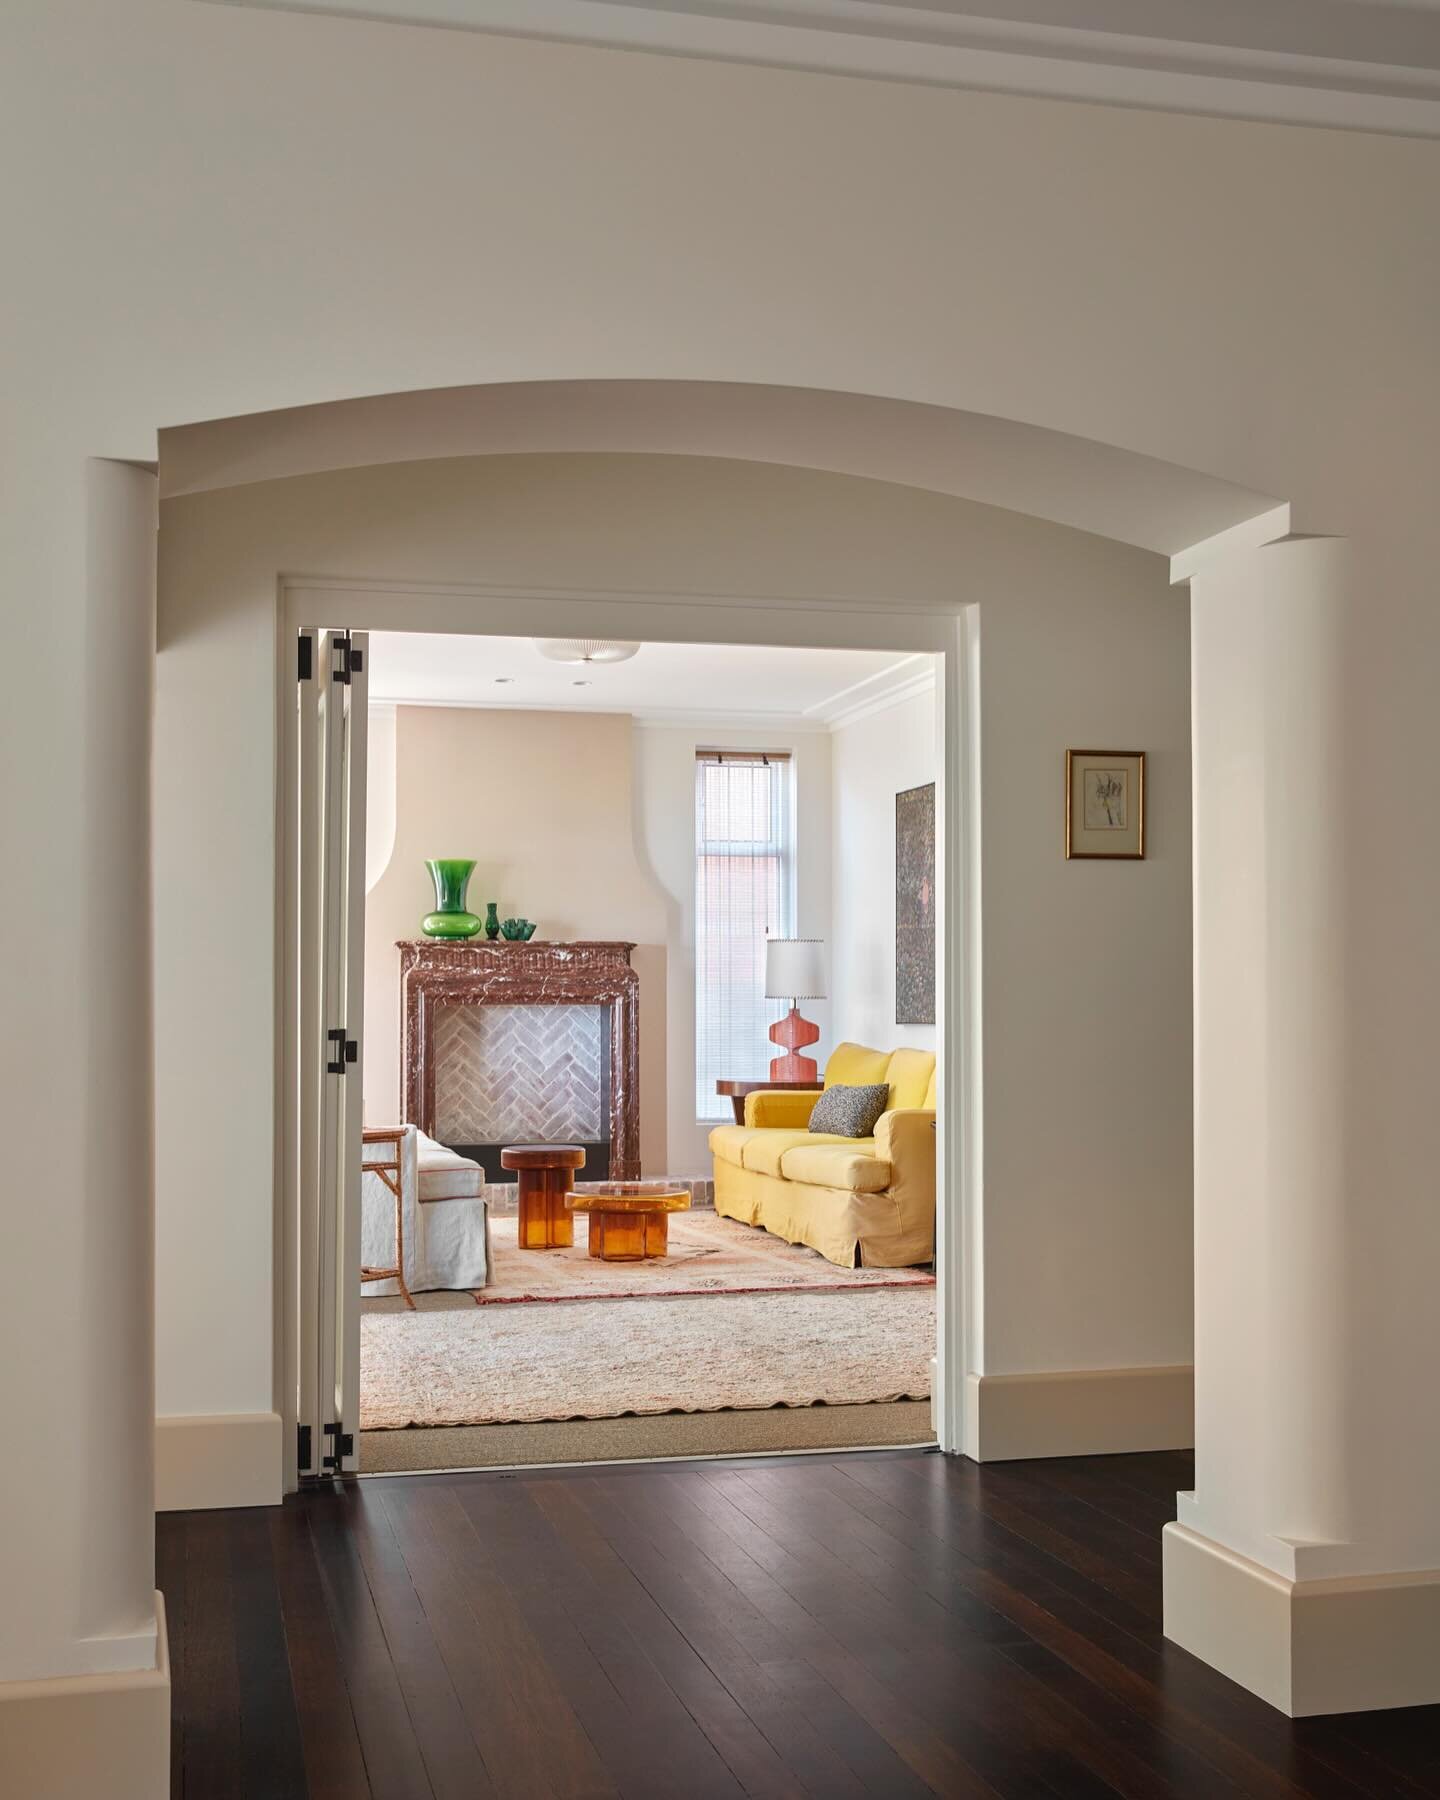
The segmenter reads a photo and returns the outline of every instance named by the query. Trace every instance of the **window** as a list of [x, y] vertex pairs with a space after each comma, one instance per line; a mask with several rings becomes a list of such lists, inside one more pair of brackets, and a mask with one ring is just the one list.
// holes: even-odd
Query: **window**
[[794, 890], [790, 757], [781, 753], [700, 752], [696, 764], [697, 873], [696, 888], [696, 1116], [700, 1121], [732, 1118], [731, 1101], [715, 1094], [716, 1078], [762, 1079], [776, 1050], [767, 1041], [768, 1028], [785, 1013], [785, 1004], [765, 998], [765, 939], [792, 933]]

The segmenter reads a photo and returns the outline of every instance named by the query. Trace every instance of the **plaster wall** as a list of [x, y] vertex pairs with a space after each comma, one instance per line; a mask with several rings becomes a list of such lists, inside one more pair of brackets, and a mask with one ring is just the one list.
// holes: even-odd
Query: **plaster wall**
[[581, 714], [403, 706], [396, 709], [395, 852], [367, 896], [364, 1106], [367, 1124], [401, 1121], [399, 962], [396, 941], [419, 936], [419, 920], [435, 906], [432, 886], [423, 865], [428, 856], [469, 856], [476, 860], [468, 904], [481, 914], [488, 899], [497, 899], [502, 918], [518, 913], [538, 921], [538, 937], [551, 940], [622, 939], [636, 943], [631, 960], [639, 976], [641, 1161], [647, 1173], [666, 1170], [666, 913], [662, 894], [640, 865], [632, 816], [632, 723], [624, 714]]
[[[121, 606], [136, 567], [119, 532], [88, 548], [87, 457], [154, 461], [160, 427], [348, 396], [571, 374], [793, 384], [963, 407], [1223, 476], [1293, 503], [1297, 529], [1350, 533], [1362, 550], [1355, 657], [1336, 718], [1384, 853], [1355, 857], [1350, 896], [1375, 1118], [1356, 1177], [1369, 1217], [1408, 1243], [1412, 1269], [1434, 1262], [1406, 1207], [1440, 1162], [1440, 1118], [1424, 1090], [1440, 990], [1433, 940], [1440, 862], [1430, 817], [1439, 526], [1432, 495], [1440, 396], [1434, 329], [1440, 262], [1434, 203], [1440, 160], [1436, 144], [983, 95], [167, 0], [10, 0], [0, 72], [9, 329], [0, 338], [0, 508], [8, 631], [25, 660], [3, 715], [6, 833], [12, 876], [2, 896], [8, 1020], [3, 1123], [16, 1190], [48, 1197], [22, 1215], [15, 1267], [70, 1266], [96, 1200], [91, 1163], [115, 1165], [106, 1120], [148, 1108], [143, 1028], [119, 1062], [100, 1059], [58, 1082], [97, 1002], [123, 1004], [141, 944], [90, 937], [59, 980], [32, 945], [57, 891], [95, 899], [144, 864], [143, 830], [119, 846], [90, 825], [129, 771], [114, 760], [105, 708], [140, 720], [149, 696], [121, 684], [95, 612]], [[267, 719], [254, 731], [255, 672], [273, 653], [273, 564], [262, 605], [200, 600], [160, 681], [207, 676], [205, 703], [175, 692], [190, 744], [215, 739], [223, 777], [213, 796], [238, 838], [231, 940], [202, 945], [200, 922], [167, 916], [240, 1044], [259, 1044], [274, 1000], [262, 982], [274, 897], [243, 865], [272, 822]], [[222, 1219], [212, 1250], [171, 1217], [161, 1229], [161, 1405], [271, 1406], [268, 1342], [250, 1310], [269, 1279], [268, 1247]], [[54, 1579], [87, 1536], [57, 1477], [33, 1505], [9, 1506], [0, 1658], [8, 1671], [48, 1675], [72, 1652], [93, 1662], [94, 1605]], [[96, 1377], [94, 1356], [67, 1352], [51, 1363], [47, 1406], [12, 1410], [11, 1464], [57, 1472]], [[28, 1371], [34, 1343], [54, 1337], [54, 1295], [37, 1283], [16, 1286], [0, 1327], [0, 1367]], [[1071, 518], [1098, 525], [1114, 496], [1099, 453], [1072, 469]], [[226, 1143], [239, 1117], [263, 1139], [271, 1094], [226, 1063]], [[143, 1172], [113, 1177], [105, 1201], [142, 1242], [148, 1216]], [[1440, 1323], [1433, 1308], [1414, 1315], [1409, 1366], [1433, 1366]], [[149, 1390], [147, 1353], [98, 1348], [138, 1395]], [[184, 1370], [188, 1336], [213, 1322], [218, 1287], [229, 1333]], [[191, 1301], [176, 1299], [176, 1230], [206, 1275]], [[1405, 1405], [1371, 1405], [1372, 1431], [1415, 1435]], [[1354, 1299], [1379, 1324], [1396, 1315], [1378, 1283]], [[1200, 968], [1201, 999], [1229, 990], [1227, 969]], [[80, 1133], [89, 1148], [57, 1169], [52, 1147]]]
[[885, 1048], [902, 1045], [936, 1050], [937, 1034], [935, 1025], [897, 1024], [895, 1008], [895, 796], [901, 791], [936, 781], [940, 762], [934, 688], [837, 727], [832, 738], [832, 792], [834, 861], [831, 980], [834, 1038]]
[[[1186, 1362], [1190, 1280], [1187, 608], [1154, 555], [953, 498], [822, 473], [703, 459], [581, 456], [452, 459], [257, 484], [162, 502], [157, 807], [160, 1409], [163, 1414], [260, 1410], [273, 1387], [271, 1314], [275, 775], [263, 743], [276, 718], [276, 572], [340, 568], [378, 579], [597, 588], [664, 597], [694, 591], [771, 596], [768, 604], [715, 618], [764, 642], [784, 597], [869, 607], [853, 616], [876, 645], [895, 635], [884, 609], [954, 604], [957, 587], [981, 605], [982, 781], [987, 1055], [985, 1157], [987, 1369]], [[1091, 877], [1062, 861], [1059, 826], [1064, 745], [1096, 737], [1103, 723], [1156, 756], [1151, 861]], [[659, 890], [628, 869], [618, 890], [655, 909], [652, 942], [684, 950], [683, 900], [693, 853], [693, 733], [639, 730], [633, 839]], [[814, 936], [829, 932], [828, 774], [820, 737], [797, 736], [807, 780], [800, 806]], [[224, 1076], [193, 1059], [193, 996], [201, 980], [232, 1016]], [[419, 838], [391, 860], [397, 898], [392, 924], [370, 933], [376, 956], [425, 903]], [[1067, 1141], [1122, 1074], [1142, 1131]], [[1105, 976], [1089, 953], [1094, 931], [1115, 931], [1130, 947], [1122, 972]], [[556, 715], [495, 714], [475, 727], [497, 751], [514, 719], [563, 733]], [[223, 1260], [233, 1326], [213, 1332], [213, 1284]], [[577, 903], [559, 892], [521, 910], [565, 919]], [[687, 1030], [675, 982], [663, 1042]], [[245, 790], [221, 817], [212, 804], [216, 785]], [[606, 756], [629, 801], [619, 736]], [[379, 1014], [370, 1023], [382, 1048], [399, 1027]], [[217, 1170], [210, 1146], [229, 1131], [230, 1152]], [[228, 1129], [237, 1106], [250, 1125], [242, 1140]], [[218, 860], [230, 874], [217, 892], [209, 873]], [[185, 928], [203, 905], [205, 932]]]

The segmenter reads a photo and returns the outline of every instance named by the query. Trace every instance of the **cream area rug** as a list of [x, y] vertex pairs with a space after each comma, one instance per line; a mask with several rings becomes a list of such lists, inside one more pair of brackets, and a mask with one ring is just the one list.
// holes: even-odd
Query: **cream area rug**
[[668, 1256], [640, 1263], [606, 1263], [588, 1256], [587, 1217], [576, 1215], [574, 1247], [565, 1250], [523, 1251], [517, 1247], [517, 1220], [513, 1217], [491, 1217], [492, 1281], [473, 1297], [482, 1306], [528, 1301], [553, 1301], [606, 1298], [934, 1285], [934, 1275], [922, 1269], [842, 1269], [804, 1246], [793, 1246], [759, 1228], [726, 1219], [707, 1209], [670, 1215]]
[[476, 1306], [465, 1296], [448, 1296], [450, 1304], [411, 1312], [362, 1308], [361, 1430], [370, 1430], [812, 1405], [847, 1405], [927, 1397], [934, 1342], [934, 1285], [893, 1285], [801, 1291], [573, 1301], [565, 1305]]

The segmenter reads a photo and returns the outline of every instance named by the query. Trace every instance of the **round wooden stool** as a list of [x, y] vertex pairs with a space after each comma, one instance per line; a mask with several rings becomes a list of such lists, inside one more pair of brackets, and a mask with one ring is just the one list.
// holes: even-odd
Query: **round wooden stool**
[[517, 1171], [518, 1203], [518, 1248], [536, 1250], [573, 1247], [573, 1215], [566, 1209], [566, 1196], [574, 1171], [584, 1166], [587, 1151], [581, 1146], [561, 1144], [508, 1145], [501, 1150], [501, 1166]]

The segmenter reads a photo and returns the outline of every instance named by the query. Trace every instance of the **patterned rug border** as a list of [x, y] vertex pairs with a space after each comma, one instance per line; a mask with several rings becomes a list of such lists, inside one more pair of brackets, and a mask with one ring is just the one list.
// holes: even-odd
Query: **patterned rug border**
[[486, 1290], [465, 1290], [479, 1307], [515, 1305], [559, 1305], [643, 1301], [659, 1301], [704, 1298], [713, 1299], [769, 1293], [842, 1294], [867, 1293], [899, 1289], [922, 1289], [936, 1286], [936, 1277], [918, 1270], [895, 1271], [897, 1279], [872, 1281], [863, 1285], [837, 1282], [799, 1286], [792, 1284], [763, 1284], [755, 1286], [699, 1289], [671, 1289], [666, 1291], [553, 1295], [521, 1294], [494, 1294]]
[[601, 1414], [553, 1412], [537, 1419], [473, 1422], [464, 1420], [412, 1422], [405, 1424], [361, 1424], [362, 1432], [449, 1430], [504, 1428], [515, 1425], [602, 1423], [611, 1419], [645, 1419], [755, 1414], [774, 1411], [803, 1412], [813, 1410], [837, 1412], [859, 1407], [905, 1403], [922, 1403], [932, 1398], [928, 1389], [924, 1392], [903, 1391], [877, 1399], [790, 1401], [759, 1402], [754, 1405], [732, 1404], [719, 1407], [700, 1406], [618, 1411]]

